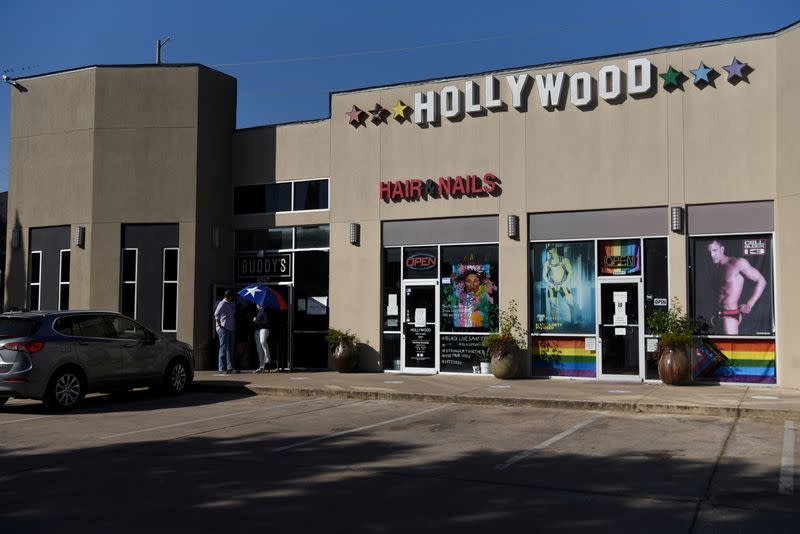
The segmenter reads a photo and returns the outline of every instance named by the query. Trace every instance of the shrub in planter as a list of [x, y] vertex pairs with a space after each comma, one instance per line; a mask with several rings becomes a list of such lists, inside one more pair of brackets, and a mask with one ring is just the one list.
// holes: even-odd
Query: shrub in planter
[[520, 347], [526, 343], [527, 333], [519, 322], [517, 302], [511, 300], [507, 309], [499, 309], [499, 331], [484, 337], [481, 344], [486, 348], [485, 359], [491, 362], [491, 371], [498, 378], [506, 379], [515, 377], [519, 369], [519, 357]]
[[342, 331], [331, 327], [326, 337], [331, 359], [334, 369], [340, 372], [348, 372], [353, 370], [358, 362], [357, 344], [358, 340], [357, 336], [349, 330]]
[[652, 358], [658, 363], [659, 378], [666, 384], [675, 385], [685, 385], [691, 382], [692, 377], [691, 364], [691, 348], [694, 344], [695, 335], [698, 329], [698, 325], [694, 319], [686, 315], [677, 299], [673, 298], [668, 310], [660, 310], [647, 318], [647, 325], [651, 334], [658, 336], [658, 341], [656, 353]]

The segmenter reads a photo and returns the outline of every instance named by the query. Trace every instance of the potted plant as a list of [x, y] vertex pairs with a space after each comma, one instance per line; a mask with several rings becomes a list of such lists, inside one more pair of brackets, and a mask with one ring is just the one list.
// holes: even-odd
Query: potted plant
[[695, 320], [685, 314], [677, 298], [673, 298], [668, 310], [659, 310], [646, 319], [647, 325], [651, 334], [658, 336], [657, 348], [653, 358], [658, 364], [659, 377], [665, 384], [674, 385], [687, 385], [692, 380], [691, 357], [690, 349], [694, 342], [694, 337], [697, 332], [698, 326]]
[[519, 323], [517, 302], [512, 300], [509, 304], [507, 309], [499, 311], [499, 331], [484, 337], [482, 343], [486, 350], [485, 359], [491, 363], [491, 371], [497, 378], [506, 379], [513, 378], [517, 374], [519, 367], [519, 349], [525, 342], [527, 338], [527, 333]]
[[358, 337], [349, 330], [342, 331], [334, 328], [330, 328], [326, 337], [330, 355], [333, 366], [338, 372], [347, 372], [352, 371], [358, 362], [358, 355], [356, 345], [358, 342]]

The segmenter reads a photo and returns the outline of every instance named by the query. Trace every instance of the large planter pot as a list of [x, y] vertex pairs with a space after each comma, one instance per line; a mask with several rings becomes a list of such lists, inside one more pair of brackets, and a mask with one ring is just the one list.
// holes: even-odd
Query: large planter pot
[[491, 361], [491, 371], [494, 376], [501, 379], [510, 379], [516, 377], [519, 369], [519, 359], [517, 356], [516, 351], [509, 351], [507, 352], [499, 352], [492, 354]]
[[345, 343], [339, 343], [331, 353], [331, 357], [333, 368], [339, 372], [350, 372], [355, 368], [358, 362], [358, 356], [356, 348], [354, 345]]
[[665, 347], [659, 350], [658, 370], [659, 376], [663, 383], [670, 385], [686, 385], [690, 383], [692, 378], [691, 359], [689, 349], [687, 345], [678, 345]]

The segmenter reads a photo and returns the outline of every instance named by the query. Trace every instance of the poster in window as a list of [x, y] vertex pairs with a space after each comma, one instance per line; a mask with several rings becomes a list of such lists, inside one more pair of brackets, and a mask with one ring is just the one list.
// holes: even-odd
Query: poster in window
[[640, 243], [639, 239], [628, 239], [626, 240], [603, 240], [598, 242], [598, 259], [599, 275], [608, 276], [637, 275], [641, 273], [641, 264]]
[[594, 241], [576, 242], [534, 243], [531, 250], [531, 261], [532, 277], [531, 286], [533, 294], [531, 300], [533, 306], [532, 321], [535, 332], [560, 333], [595, 333], [595, 288]]
[[741, 335], [754, 336], [774, 334], [773, 317], [772, 238], [768, 235], [754, 236], [694, 237], [691, 242], [692, 307], [695, 317], [701, 324], [704, 333], [715, 335]]
[[479, 332], [489, 332], [496, 329], [498, 312], [497, 258], [497, 246], [484, 247], [457, 247], [443, 248], [442, 253], [443, 258], [442, 273], [448, 273], [450, 277], [441, 284], [441, 313], [442, 331]]

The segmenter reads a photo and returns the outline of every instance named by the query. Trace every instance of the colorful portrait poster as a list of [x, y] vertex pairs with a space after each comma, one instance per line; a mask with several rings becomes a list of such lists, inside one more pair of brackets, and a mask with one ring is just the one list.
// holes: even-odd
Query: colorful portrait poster
[[532, 308], [531, 321], [533, 325], [532, 330], [541, 333], [575, 333], [594, 334], [596, 326], [595, 321], [595, 282], [594, 241], [577, 242], [533, 243], [531, 250], [531, 268]]
[[498, 301], [496, 247], [489, 251], [482, 251], [483, 247], [472, 247], [466, 250], [467, 247], [451, 247], [442, 251], [441, 328], [442, 332], [491, 332], [497, 328]]
[[639, 239], [632, 239], [628, 240], [603, 240], [598, 242], [598, 266], [600, 275], [620, 276], [625, 275], [637, 275], [641, 273], [641, 264], [640, 243]]
[[773, 303], [774, 293], [772, 273], [773, 244], [771, 235], [745, 236], [693, 237], [690, 242], [691, 288], [691, 303], [694, 316], [702, 325], [703, 333], [713, 335], [774, 336]]

